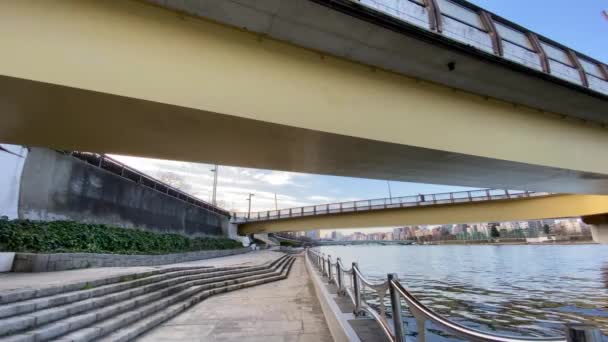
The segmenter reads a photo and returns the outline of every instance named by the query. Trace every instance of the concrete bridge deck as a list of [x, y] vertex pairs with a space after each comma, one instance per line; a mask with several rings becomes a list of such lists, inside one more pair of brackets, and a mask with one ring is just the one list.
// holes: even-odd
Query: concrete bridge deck
[[[412, 196], [327, 204], [271, 211], [240, 214], [234, 213], [231, 220], [238, 225], [239, 234], [268, 233], [286, 231], [298, 231], [322, 229], [337, 229], [383, 227], [406, 225], [416, 225], [533, 220], [552, 218], [581, 217], [590, 224], [605, 224], [603, 215], [608, 213], [608, 196], [543, 193], [539, 192], [496, 190], [479, 190], [461, 192]], [[589, 218], [597, 218], [593, 223]]]

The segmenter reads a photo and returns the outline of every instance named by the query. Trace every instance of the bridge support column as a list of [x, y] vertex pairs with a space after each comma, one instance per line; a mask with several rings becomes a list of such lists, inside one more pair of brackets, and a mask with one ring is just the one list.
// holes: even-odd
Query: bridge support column
[[604, 244], [608, 244], [608, 224], [602, 224], [598, 225], [591, 225], [591, 229], [593, 240], [598, 243]]
[[591, 225], [591, 231], [593, 239], [595, 242], [603, 244], [608, 244], [608, 214], [604, 214], [600, 215], [587, 216], [582, 218], [584, 223]]

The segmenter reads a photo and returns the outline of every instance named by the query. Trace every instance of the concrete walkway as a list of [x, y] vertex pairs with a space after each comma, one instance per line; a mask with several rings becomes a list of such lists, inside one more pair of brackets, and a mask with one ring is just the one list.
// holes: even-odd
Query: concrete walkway
[[304, 264], [303, 256], [299, 256], [293, 266], [289, 277], [285, 280], [227, 293], [212, 297], [200, 303], [178, 316], [166, 322], [138, 339], [139, 342], [182, 341], [261, 341], [265, 342], [284, 341], [294, 341], [328, 342], [333, 341], [327, 325], [309, 275]]
[[132, 267], [116, 267], [94, 268], [52, 272], [32, 273], [0, 273], [0, 293], [17, 290], [38, 289], [54, 286], [61, 286], [74, 283], [78, 283], [117, 276], [139, 273], [161, 269], [179, 267], [206, 266], [213, 267], [236, 266], [250, 266], [262, 264], [280, 257], [282, 253], [265, 250], [230, 256], [168, 265]]

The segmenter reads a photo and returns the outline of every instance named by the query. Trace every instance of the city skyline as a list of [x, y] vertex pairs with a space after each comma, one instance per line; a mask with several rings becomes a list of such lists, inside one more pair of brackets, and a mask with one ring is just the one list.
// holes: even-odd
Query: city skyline
[[[555, 235], [566, 235], [588, 233], [589, 227], [579, 218], [561, 218], [559, 219], [531, 220], [523, 221], [488, 222], [466, 223], [458, 223], [439, 225], [405, 225], [392, 227], [370, 228], [340, 229], [327, 229], [307, 231], [298, 233], [308, 236], [313, 233], [322, 239], [331, 238], [336, 233], [345, 236], [360, 234], [367, 235], [394, 233], [396, 229], [411, 228], [416, 227], [419, 231], [432, 233], [435, 229], [448, 229], [453, 236], [465, 232], [469, 229], [468, 233], [480, 233], [490, 235], [491, 225], [496, 224], [499, 231], [502, 230], [509, 232], [520, 230], [524, 230], [533, 231], [537, 233], [542, 230], [544, 225], [548, 225]], [[387, 240], [407, 240], [403, 238], [398, 239], [394, 237]], [[371, 239], [374, 240], [386, 240], [384, 239]], [[308, 232], [314, 232], [309, 234]]]

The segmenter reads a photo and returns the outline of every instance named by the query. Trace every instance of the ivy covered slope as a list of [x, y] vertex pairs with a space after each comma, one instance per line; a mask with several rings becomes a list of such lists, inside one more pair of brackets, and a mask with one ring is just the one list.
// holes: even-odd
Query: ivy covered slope
[[161, 254], [178, 253], [204, 250], [231, 249], [243, 247], [240, 242], [225, 238], [209, 238], [205, 237], [190, 238], [175, 234], [159, 234], [133, 229], [127, 229], [98, 224], [86, 224], [70, 221], [50, 221], [8, 220], [2, 219], [0, 223], [0, 251], [5, 251], [39, 253], [59, 253], [76, 252], [99, 253], [128, 254]]

